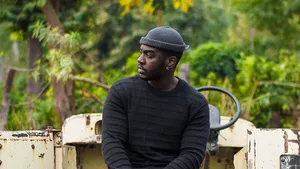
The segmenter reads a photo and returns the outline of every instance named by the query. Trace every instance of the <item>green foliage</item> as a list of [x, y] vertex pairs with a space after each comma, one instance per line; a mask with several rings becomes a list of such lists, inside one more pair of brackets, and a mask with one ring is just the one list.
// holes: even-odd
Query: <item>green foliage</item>
[[[251, 96], [247, 99], [253, 99], [250, 109], [246, 109], [246, 111], [250, 111], [252, 116], [251, 120], [258, 123], [258, 124], [262, 125], [261, 120], [267, 123], [264, 119], [271, 116], [270, 114], [275, 111], [275, 112], [279, 112], [283, 115], [291, 116], [296, 109], [299, 104], [299, 88], [291, 84], [299, 84], [300, 62], [295, 55], [288, 56], [286, 55], [281, 55], [277, 61], [271, 60], [267, 60], [266, 58], [250, 56], [243, 56], [241, 60], [238, 61], [238, 66], [240, 70], [239, 74], [237, 76], [236, 81], [238, 85], [241, 96]], [[269, 114], [267, 115], [262, 112], [266, 112]], [[268, 127], [265, 125], [261, 127]], [[250, 94], [253, 93], [253, 96]]]
[[216, 77], [219, 78], [223, 79], [227, 77], [231, 80], [234, 78], [238, 71], [236, 67], [235, 66], [235, 60], [239, 58], [240, 56], [238, 52], [224, 45], [216, 43], [208, 43], [200, 46], [193, 51], [190, 55], [191, 68], [196, 74], [192, 77], [194, 81], [196, 81], [201, 77], [206, 77], [210, 74], [208, 73], [214, 72]]
[[[72, 32], [69, 34], [62, 34], [57, 28], [45, 27], [42, 22], [38, 22], [32, 27], [34, 28], [33, 33], [33, 37], [38, 39], [44, 43], [44, 45], [48, 45], [48, 44], [52, 45], [56, 47], [48, 51], [48, 53], [46, 57], [49, 62], [48, 75], [50, 77], [56, 77], [57, 79], [61, 79], [65, 81], [67, 80], [72, 73], [74, 65], [72, 58], [73, 55], [80, 50], [80, 42], [81, 38], [77, 32]], [[39, 72], [39, 69], [35, 70]], [[34, 74], [37, 75], [37, 73]]]
[[35, 101], [33, 106], [34, 108], [34, 110], [32, 114], [32, 117], [35, 124], [35, 128], [42, 129], [46, 129], [48, 125], [49, 126], [53, 126], [53, 127], [58, 129], [60, 128], [59, 123], [60, 123], [59, 119], [59, 115], [56, 113], [55, 109], [55, 105], [53, 99], [50, 97], [44, 97], [43, 99], [39, 99]]
[[163, 24], [168, 25], [174, 28], [180, 32], [184, 40], [192, 47], [190, 48], [195, 48], [202, 44], [208, 42], [206, 41], [219, 42], [226, 41], [228, 36], [226, 33], [227, 29], [225, 28], [229, 27], [230, 23], [233, 17], [227, 13], [227, 8], [223, 1], [217, 0], [213, 1], [207, 0], [194, 0], [194, 6], [189, 10], [188, 14], [183, 13], [177, 10], [175, 10], [171, 7], [166, 7], [165, 11], [163, 15]]
[[7, 128], [13, 130], [24, 130], [29, 128], [29, 125], [27, 119], [26, 108], [26, 104], [24, 104], [26, 101], [26, 94], [24, 93], [19, 92], [22, 91], [26, 91], [26, 76], [23, 75], [25, 74], [15, 74], [14, 81], [14, 86], [12, 87], [11, 96], [11, 103], [10, 110], [11, 108], [11, 113], [9, 113]]
[[[244, 18], [237, 18], [237, 21], [243, 19], [244, 24], [246, 24], [256, 32], [249, 35], [253, 38], [254, 43], [252, 47], [253, 52], [266, 55], [269, 57], [268, 55], [274, 56], [278, 55], [280, 49], [287, 49], [293, 51], [298, 51], [300, 45], [299, 41], [297, 37], [300, 32], [299, 12], [300, 4], [300, 0], [275, 0], [277, 1], [269, 0], [262, 1], [256, 0], [232, 0], [232, 3], [236, 11], [239, 11]], [[238, 25], [233, 26], [233, 29], [239, 29], [240, 27], [245, 25]], [[245, 44], [245, 39], [241, 39], [241, 43]]]
[[12, 41], [10, 41], [9, 33], [7, 29], [8, 29], [9, 25], [8, 23], [4, 23], [0, 24], [0, 38], [3, 43], [1, 43], [0, 48], [0, 50], [2, 54], [1, 54], [3, 59], [7, 59], [8, 58], [7, 55], [10, 55], [11, 49]]
[[36, 0], [36, 5], [40, 7], [42, 7], [46, 4], [47, 0]]
[[16, 112], [13, 108], [8, 119], [9, 122], [6, 127], [9, 130], [27, 130], [31, 127], [30, 126], [27, 120], [27, 114], [23, 112], [25, 111]]
[[[250, 56], [241, 53], [236, 49], [228, 47], [225, 45], [214, 43], [208, 43], [198, 47], [190, 52], [185, 62], [189, 62], [192, 68], [191, 75], [191, 84], [195, 86], [209, 85], [222, 87], [232, 92], [241, 100], [243, 113], [250, 113], [249, 119], [258, 127], [268, 127], [270, 118], [273, 112], [278, 112], [286, 119], [290, 118], [300, 105], [299, 98], [299, 87], [300, 61], [296, 56], [286, 51], [282, 51], [280, 56], [275, 60], [268, 59], [264, 57]], [[211, 94], [206, 94], [207, 99], [223, 111], [228, 109], [228, 106], [225, 110], [224, 106], [232, 104], [225, 101], [224, 102], [222, 97], [218, 97]], [[233, 111], [232, 106], [229, 106], [231, 110]], [[287, 122], [289, 120], [283, 120], [283, 122]]]
[[[13, 104], [15, 103], [15, 104], [12, 108], [12, 110], [9, 117], [9, 122], [7, 126], [8, 131], [9, 130], [27, 130], [32, 127], [34, 127], [37, 129], [46, 129], [47, 126], [52, 126], [58, 129], [60, 128], [59, 123], [59, 118], [58, 114], [54, 111], [54, 104], [52, 98], [53, 97], [45, 97], [37, 100], [34, 100], [32, 116], [32, 121], [34, 121], [34, 126], [29, 127], [31, 126], [28, 122], [28, 115], [26, 112], [27, 104], [25, 98], [23, 100], [24, 102], [14, 102], [13, 100]], [[21, 101], [21, 99], [16, 98], [17, 101]]]
[[36, 21], [37, 20], [45, 20], [44, 17], [41, 12], [38, 8], [37, 4], [41, 6], [40, 2], [41, 0], [37, 1], [30, 1], [26, 2], [20, 1], [13, 1], [7, 5], [6, 6], [1, 3], [0, 5], [0, 9], [1, 7], [5, 8], [0, 12], [0, 22], [8, 22], [12, 23], [9, 29], [15, 32], [23, 31], [25, 33], [24, 36], [27, 37], [29, 32], [27, 32], [30, 25]]
[[127, 60], [125, 67], [125, 76], [132, 76], [136, 74], [137, 74], [137, 60], [140, 55], [140, 53], [138, 52], [136, 52], [132, 54]]

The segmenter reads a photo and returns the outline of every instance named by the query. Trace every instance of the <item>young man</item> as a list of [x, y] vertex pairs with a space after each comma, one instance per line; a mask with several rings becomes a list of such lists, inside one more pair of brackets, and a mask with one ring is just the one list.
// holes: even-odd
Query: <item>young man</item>
[[114, 83], [109, 92], [104, 108], [103, 113], [102, 148], [104, 159], [109, 169], [198, 169], [203, 160], [209, 135], [209, 111], [208, 104], [205, 98], [191, 86], [184, 81], [174, 76], [174, 72], [183, 52], [189, 48], [184, 42], [181, 36], [177, 31], [170, 27], [163, 26], [155, 28], [149, 31], [146, 37], [142, 37], [140, 41], [140, 48], [141, 56], [137, 59], [138, 65], [138, 75], [123, 79]]

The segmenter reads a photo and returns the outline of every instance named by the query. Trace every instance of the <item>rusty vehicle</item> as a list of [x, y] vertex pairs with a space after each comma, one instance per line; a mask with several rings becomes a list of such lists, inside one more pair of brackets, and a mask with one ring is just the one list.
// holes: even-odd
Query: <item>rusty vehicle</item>
[[[207, 146], [207, 154], [200, 169], [296, 169], [300, 168], [300, 137], [299, 130], [293, 129], [263, 129], [257, 128], [250, 122], [239, 118], [241, 110], [239, 101], [233, 94], [221, 88], [211, 86], [196, 89], [200, 92], [207, 91], [214, 91], [223, 93], [229, 96], [233, 100], [236, 105], [236, 114], [233, 116], [221, 116], [219, 111], [214, 105], [209, 105], [210, 111], [211, 134]], [[0, 169], [105, 169], [107, 168], [103, 159], [101, 149], [101, 130], [102, 118], [99, 112], [94, 114], [82, 114], [72, 116], [65, 120], [61, 130], [57, 130], [50, 127], [44, 130], [16, 131], [0, 131]]]

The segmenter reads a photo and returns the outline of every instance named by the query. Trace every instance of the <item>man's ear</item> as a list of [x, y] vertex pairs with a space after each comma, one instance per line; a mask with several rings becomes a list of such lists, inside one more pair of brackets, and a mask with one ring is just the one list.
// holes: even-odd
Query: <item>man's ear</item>
[[170, 56], [168, 59], [168, 64], [167, 65], [169, 69], [171, 69], [176, 67], [177, 59], [175, 56]]

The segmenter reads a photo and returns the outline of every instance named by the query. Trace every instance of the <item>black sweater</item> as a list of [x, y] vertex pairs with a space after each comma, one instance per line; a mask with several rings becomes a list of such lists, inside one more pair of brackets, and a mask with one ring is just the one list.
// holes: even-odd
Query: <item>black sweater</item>
[[185, 169], [199, 169], [204, 157], [207, 141], [209, 134], [209, 113], [208, 104], [205, 98], [197, 91], [184, 81], [179, 79], [177, 87], [171, 91], [160, 91], [152, 87], [137, 75], [117, 81], [111, 88], [105, 103], [103, 113], [102, 136], [102, 148], [104, 159], [110, 169]]

